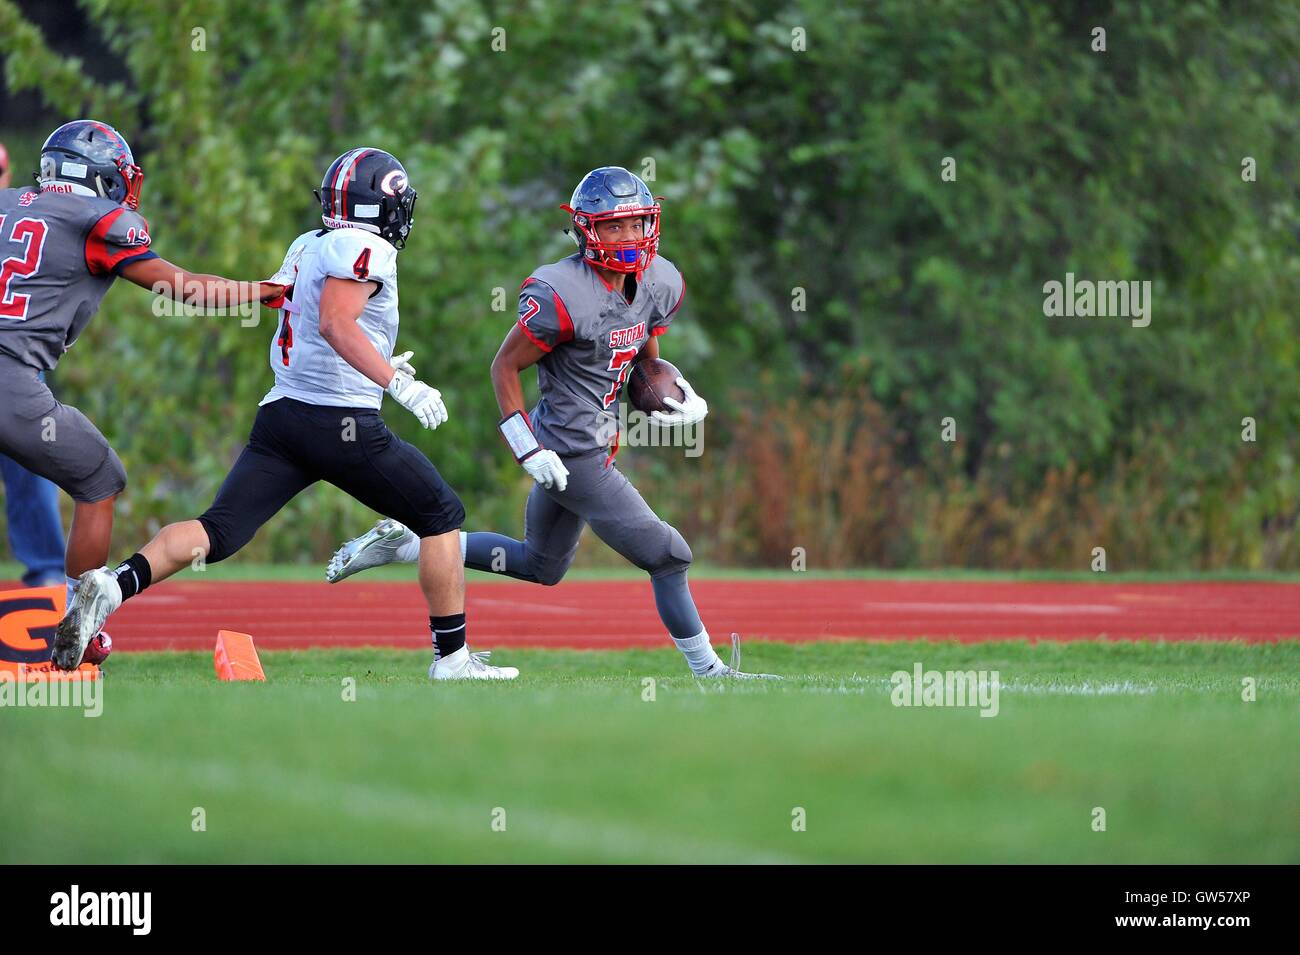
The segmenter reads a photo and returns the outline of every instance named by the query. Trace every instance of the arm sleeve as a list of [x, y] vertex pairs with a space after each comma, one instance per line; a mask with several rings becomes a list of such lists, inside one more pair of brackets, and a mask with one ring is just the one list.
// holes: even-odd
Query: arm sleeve
[[118, 208], [108, 212], [93, 225], [86, 238], [84, 254], [88, 270], [94, 275], [118, 275], [123, 267], [130, 263], [158, 257], [150, 248], [151, 240], [147, 221], [137, 213], [124, 208]]
[[563, 301], [551, 286], [531, 276], [520, 289], [518, 325], [529, 339], [545, 352], [549, 352], [557, 345], [572, 340], [574, 336], [573, 322]]
[[392, 282], [395, 278], [397, 253], [391, 244], [372, 234], [359, 229], [339, 229], [334, 231], [323, 245], [321, 253], [321, 269], [326, 276], [363, 282], [372, 281], [383, 285]]

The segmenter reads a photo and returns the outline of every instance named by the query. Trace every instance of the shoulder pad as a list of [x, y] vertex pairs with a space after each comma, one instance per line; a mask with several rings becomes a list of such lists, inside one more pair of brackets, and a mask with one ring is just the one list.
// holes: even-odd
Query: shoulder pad
[[374, 281], [384, 284], [395, 281], [397, 251], [388, 241], [377, 235], [361, 229], [342, 228], [333, 230], [322, 238], [320, 254], [321, 268], [325, 275], [358, 281]]

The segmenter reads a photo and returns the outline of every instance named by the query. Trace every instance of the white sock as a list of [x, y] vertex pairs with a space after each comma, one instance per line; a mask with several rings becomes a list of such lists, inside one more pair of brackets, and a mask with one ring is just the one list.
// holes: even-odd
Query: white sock
[[720, 659], [712, 647], [707, 630], [702, 630], [699, 634], [693, 637], [682, 639], [673, 637], [673, 642], [685, 657], [693, 673], [705, 673], [721, 663]]
[[420, 550], [420, 538], [408, 530], [408, 537], [395, 549], [395, 559], [399, 562], [414, 563], [418, 562]]
[[74, 598], [74, 593], [78, 583], [78, 578], [69, 577], [65, 576], [66, 588], [66, 595], [65, 612], [70, 609]]

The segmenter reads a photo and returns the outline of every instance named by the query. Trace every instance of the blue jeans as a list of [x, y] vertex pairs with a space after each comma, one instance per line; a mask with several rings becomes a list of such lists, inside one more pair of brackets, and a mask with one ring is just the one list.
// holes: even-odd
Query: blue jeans
[[0, 454], [0, 474], [3, 478], [9, 539], [15, 558], [27, 568], [22, 580], [27, 586], [54, 582], [63, 583], [65, 544], [58, 503], [58, 487], [50, 481], [34, 474], [6, 456]]

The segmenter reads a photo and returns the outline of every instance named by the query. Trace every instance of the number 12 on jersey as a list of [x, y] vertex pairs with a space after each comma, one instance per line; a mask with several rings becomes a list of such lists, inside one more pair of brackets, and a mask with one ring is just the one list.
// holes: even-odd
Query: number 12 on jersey
[[39, 270], [47, 232], [47, 223], [41, 219], [26, 217], [17, 220], [12, 227], [12, 232], [6, 237], [4, 233], [5, 216], [0, 215], [0, 239], [25, 243], [24, 255], [7, 257], [0, 264], [0, 318], [21, 321], [26, 321], [31, 296], [11, 291], [10, 284], [13, 279], [31, 276]]

